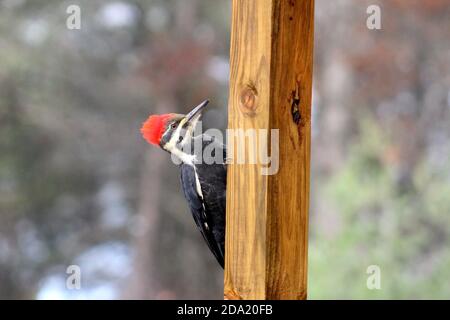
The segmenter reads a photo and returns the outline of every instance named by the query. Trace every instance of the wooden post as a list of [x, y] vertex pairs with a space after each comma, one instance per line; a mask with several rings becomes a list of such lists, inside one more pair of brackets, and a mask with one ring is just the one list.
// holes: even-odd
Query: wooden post
[[[261, 175], [261, 169], [265, 165], [252, 163], [237, 164], [233, 158], [228, 170], [226, 251], [224, 295], [226, 299], [307, 299], [307, 268], [310, 143], [313, 51], [314, 0], [233, 0], [230, 62], [229, 129], [269, 129], [268, 137], [270, 142], [270, 129], [279, 129], [279, 171], [272, 175]], [[275, 146], [273, 142], [270, 146], [273, 152]], [[247, 156], [251, 146], [247, 145]]]

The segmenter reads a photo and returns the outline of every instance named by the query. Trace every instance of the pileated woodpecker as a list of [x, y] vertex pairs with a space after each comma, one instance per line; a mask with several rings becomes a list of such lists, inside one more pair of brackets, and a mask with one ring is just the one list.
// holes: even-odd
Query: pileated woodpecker
[[[205, 134], [194, 136], [194, 130], [201, 116], [202, 111], [210, 101], [206, 100], [196, 107], [186, 115], [172, 113], [168, 114], [150, 116], [143, 125], [141, 129], [142, 136], [150, 143], [158, 146], [175, 156], [180, 160], [181, 182], [182, 188], [195, 222], [207, 245], [223, 269], [224, 263], [225, 218], [226, 198], [226, 147], [214, 138]], [[203, 152], [207, 148], [216, 152], [212, 155], [216, 160], [218, 151], [224, 156], [218, 155], [222, 162], [207, 164], [202, 161]], [[195, 145], [203, 148], [196, 150]], [[190, 144], [190, 148], [185, 147]]]

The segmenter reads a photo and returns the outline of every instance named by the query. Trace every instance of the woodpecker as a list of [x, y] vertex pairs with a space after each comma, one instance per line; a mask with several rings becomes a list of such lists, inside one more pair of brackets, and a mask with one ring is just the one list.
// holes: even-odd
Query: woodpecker
[[[204, 108], [208, 105], [209, 101], [205, 100], [186, 115], [173, 113], [158, 115], [151, 115], [144, 123], [141, 129], [141, 133], [146, 141], [161, 148], [179, 159], [181, 185], [186, 199], [196, 225], [201, 234], [220, 265], [224, 268], [224, 259], [226, 192], [226, 179], [227, 175], [226, 158], [226, 147], [215, 138], [204, 133], [194, 136], [194, 132]], [[219, 161], [205, 163], [202, 158], [205, 147], [212, 151], [212, 156]], [[196, 149], [195, 146], [202, 146]]]

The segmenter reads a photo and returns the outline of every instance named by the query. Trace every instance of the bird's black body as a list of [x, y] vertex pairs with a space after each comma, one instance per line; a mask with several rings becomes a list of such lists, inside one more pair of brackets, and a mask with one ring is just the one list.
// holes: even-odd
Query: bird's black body
[[224, 266], [226, 187], [227, 170], [226, 165], [226, 149], [224, 145], [213, 137], [203, 134], [193, 138], [193, 133], [200, 118], [202, 110], [207, 106], [209, 100], [205, 100], [186, 115], [172, 113], [168, 114], [150, 116], [141, 128], [142, 135], [149, 143], [159, 146], [180, 160], [181, 182], [183, 190], [195, 222], [198, 228], [220, 265]]
[[[226, 150], [224, 145], [213, 138], [206, 135], [202, 135], [193, 139], [202, 139], [203, 151], [207, 146], [214, 147], [215, 152], [220, 152], [219, 158], [221, 163], [206, 164], [204, 160], [193, 165], [183, 163], [180, 165], [181, 171], [181, 182], [183, 190], [195, 222], [207, 244], [221, 266], [224, 267], [225, 241], [225, 219], [226, 197], [226, 166], [225, 162], [226, 154]], [[213, 152], [212, 157], [216, 156]]]

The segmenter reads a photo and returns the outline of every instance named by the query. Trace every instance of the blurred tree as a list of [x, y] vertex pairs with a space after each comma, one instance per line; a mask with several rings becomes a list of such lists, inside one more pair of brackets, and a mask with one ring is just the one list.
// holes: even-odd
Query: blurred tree
[[[228, 41], [219, 38], [227, 34], [227, 16], [214, 14], [211, 19], [221, 18], [220, 31], [214, 29], [208, 14], [215, 11], [213, 6], [198, 8], [195, 1], [178, 2], [170, 1], [76, 1], [82, 12], [82, 30], [69, 30], [65, 27], [66, 7], [74, 2], [47, 1], [0, 2], [0, 29], [2, 49], [0, 53], [0, 82], [2, 86], [0, 117], [2, 135], [0, 156], [1, 196], [0, 277], [3, 281], [0, 296], [5, 298], [62, 297], [121, 297], [146, 298], [188, 297], [221, 296], [221, 272], [206, 252], [202, 239], [198, 236], [179, 188], [177, 172], [169, 158], [158, 150], [153, 153], [140, 136], [139, 126], [151, 112], [183, 112], [206, 96], [223, 103], [226, 98], [226, 75], [217, 78], [216, 62], [227, 54]], [[81, 293], [68, 293], [64, 286], [65, 268], [73, 263], [81, 265], [83, 277]], [[224, 125], [226, 119], [222, 116], [212, 126]], [[107, 257], [106, 266], [98, 260], [103, 255]], [[122, 268], [116, 272], [108, 272], [105, 268]], [[141, 285], [137, 289], [127, 283]], [[131, 271], [131, 282], [127, 281]]]
[[[223, 129], [226, 125], [230, 1], [185, 0], [11, 1], [2, 0], [0, 7], [0, 298], [222, 298], [222, 274], [196, 230], [179, 187], [178, 172], [166, 154], [147, 145], [139, 135], [140, 125], [150, 113], [184, 112], [206, 97], [211, 98], [213, 107], [205, 115], [205, 125]], [[378, 2], [382, 10], [382, 31], [368, 30], [366, 24], [368, 0], [317, 0], [316, 38], [314, 86], [310, 272], [310, 298], [448, 298], [449, 222], [450, 85], [449, 33], [450, 9], [447, 0], [384, 0]], [[83, 275], [81, 292], [65, 290], [66, 266], [79, 263]], [[68, 4], [79, 4], [82, 12], [81, 30], [68, 30], [65, 25]], [[382, 274], [381, 291], [366, 289], [366, 269], [371, 264], [379, 264]]]
[[[319, 161], [313, 169], [317, 176], [313, 220], [313, 234], [310, 269], [311, 298], [447, 298], [450, 293], [444, 281], [449, 276], [442, 268], [448, 260], [448, 221], [442, 219], [449, 211], [449, 202], [442, 198], [442, 190], [448, 190], [448, 143], [441, 143], [449, 138], [449, 84], [447, 76], [450, 67], [448, 38], [450, 29], [441, 27], [449, 24], [450, 9], [446, 1], [398, 1], [381, 1], [382, 15], [382, 31], [371, 31], [366, 29], [364, 11], [371, 2], [336, 1], [333, 17], [324, 13], [329, 10], [329, 4], [318, 2], [318, 75], [317, 79], [319, 111], [315, 151]], [[379, 265], [382, 273], [382, 291], [366, 289], [366, 268], [372, 264]], [[328, 29], [339, 21], [334, 33], [325, 34], [320, 28]], [[423, 173], [430, 178], [426, 183], [418, 179]], [[353, 22], [345, 19], [356, 15], [362, 18]], [[432, 215], [432, 208], [440, 207], [438, 215]], [[333, 156], [324, 158], [330, 149]]]

